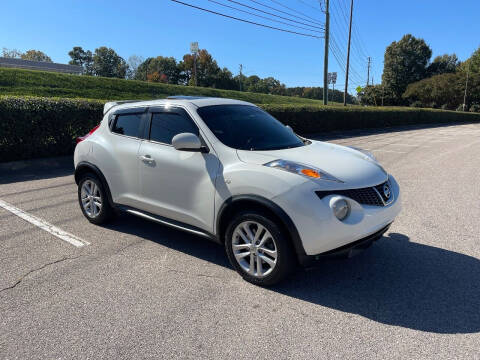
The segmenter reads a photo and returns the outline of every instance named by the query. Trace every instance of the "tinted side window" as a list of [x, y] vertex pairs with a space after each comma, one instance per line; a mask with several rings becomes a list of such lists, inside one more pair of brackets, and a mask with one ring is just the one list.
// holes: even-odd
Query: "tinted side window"
[[171, 144], [173, 136], [182, 133], [191, 133], [199, 135], [199, 131], [195, 124], [191, 120], [180, 114], [176, 113], [154, 113], [152, 116], [150, 134], [150, 140], [168, 144]]
[[139, 130], [141, 122], [142, 114], [125, 114], [123, 115], [118, 115], [117, 119], [113, 125], [112, 132], [128, 136], [137, 137], [139, 136]]

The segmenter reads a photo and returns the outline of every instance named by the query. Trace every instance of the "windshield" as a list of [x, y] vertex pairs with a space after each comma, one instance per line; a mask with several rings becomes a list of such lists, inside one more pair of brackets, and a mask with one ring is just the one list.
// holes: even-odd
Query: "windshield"
[[214, 133], [221, 142], [229, 147], [241, 150], [275, 150], [304, 146], [304, 142], [289, 129], [269, 114], [255, 106], [243, 105], [215, 105], [213, 106], [200, 107], [197, 111], [210, 130]]

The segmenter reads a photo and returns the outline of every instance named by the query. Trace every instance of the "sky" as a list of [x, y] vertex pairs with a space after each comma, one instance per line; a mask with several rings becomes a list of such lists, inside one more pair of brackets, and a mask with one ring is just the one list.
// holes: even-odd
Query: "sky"
[[[222, 67], [227, 67], [236, 75], [242, 63], [244, 75], [272, 76], [289, 86], [323, 86], [324, 40], [292, 34], [248, 24], [195, 9], [167, 0], [93, 0], [87, 1], [61, 0], [3, 0], [2, 5], [2, 19], [0, 23], [0, 48], [24, 50], [35, 49], [45, 52], [55, 62], [66, 63], [70, 60], [68, 53], [75, 45], [91, 50], [101, 46], [111, 47], [125, 59], [134, 54], [144, 58], [156, 56], [172, 56], [179, 60], [188, 52], [192, 41], [198, 41], [200, 49], [207, 49]], [[457, 2], [442, 0], [354, 0], [350, 92], [359, 85], [365, 85], [367, 80], [367, 56], [372, 58], [371, 78], [378, 84], [381, 80], [385, 47], [408, 33], [424, 39], [433, 50], [433, 57], [447, 53], [456, 53], [460, 60], [466, 60], [480, 44], [480, 0], [461, 0]], [[347, 19], [351, 0], [330, 0], [332, 46], [329, 58], [329, 71], [338, 73], [336, 89], [343, 87], [348, 32]], [[325, 14], [321, 12], [318, 0], [237, 0], [235, 1], [289, 18], [292, 14], [297, 16], [296, 21], [310, 25], [325, 22]], [[312, 34], [322, 35], [259, 18], [220, 6], [208, 0], [181, 0], [186, 3], [272, 26]], [[215, 0], [247, 11], [251, 10], [226, 0]], [[285, 12], [277, 12], [259, 4], [266, 5]], [[305, 26], [291, 21], [292, 25]]]

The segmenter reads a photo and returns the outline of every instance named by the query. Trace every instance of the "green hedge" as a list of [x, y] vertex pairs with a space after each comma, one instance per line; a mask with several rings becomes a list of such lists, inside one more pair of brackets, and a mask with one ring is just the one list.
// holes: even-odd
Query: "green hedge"
[[[94, 100], [1, 96], [0, 101], [0, 162], [52, 156], [65, 155], [73, 153], [76, 137], [84, 135], [102, 119], [104, 101]], [[382, 108], [302, 106], [263, 104], [263, 108], [284, 123], [289, 125], [297, 132], [301, 134], [309, 134], [335, 130], [382, 127], [413, 124], [469, 122], [480, 122], [480, 114], [424, 109], [400, 108]]]
[[45, 157], [72, 154], [75, 146], [75, 138], [85, 134], [101, 121], [103, 110], [103, 102], [87, 100], [19, 97], [3, 96], [0, 100], [0, 162], [10, 161], [41, 157]]
[[394, 126], [421, 124], [447, 123], [468, 122], [480, 122], [480, 114], [430, 109], [424, 109], [401, 107], [368, 107], [352, 106], [348, 107], [338, 106], [295, 106], [270, 104], [264, 105], [259, 105], [282, 122], [291, 126], [298, 134], [313, 134], [327, 131], [372, 128], [380, 128]]

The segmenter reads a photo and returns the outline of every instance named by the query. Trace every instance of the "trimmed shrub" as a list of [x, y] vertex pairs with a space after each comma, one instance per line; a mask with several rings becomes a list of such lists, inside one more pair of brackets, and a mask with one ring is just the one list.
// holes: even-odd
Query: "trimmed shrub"
[[[0, 162], [73, 154], [76, 137], [84, 135], [102, 120], [104, 101], [77, 99], [70, 99], [2, 96], [0, 100]], [[308, 106], [296, 105], [264, 104], [260, 106], [286, 125], [290, 125], [297, 133], [305, 135], [330, 131], [366, 128], [378, 128], [403, 125], [416, 124], [469, 122], [480, 122], [480, 114], [474, 113], [446, 111], [427, 109], [392, 107], [382, 107], [378, 108], [353, 106]]]
[[101, 121], [103, 112], [103, 102], [78, 99], [34, 98], [26, 97], [7, 97], [0, 97], [0, 162], [26, 159], [40, 157], [45, 157], [72, 154], [74, 149], [76, 137], [86, 134], [90, 130]]
[[456, 123], [469, 122], [480, 122], [480, 115], [476, 113], [472, 113], [449, 111], [434, 109], [399, 107], [365, 107], [353, 106], [347, 107], [339, 106], [317, 107], [280, 105], [271, 104], [273, 105], [259, 105], [283, 123], [292, 127], [297, 133], [305, 135], [338, 130], [363, 129], [366, 128], [382, 128], [396, 126], [423, 124]]

